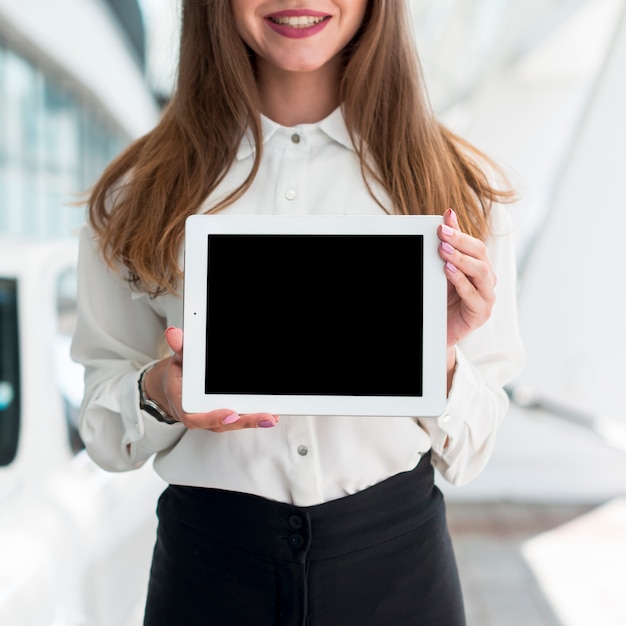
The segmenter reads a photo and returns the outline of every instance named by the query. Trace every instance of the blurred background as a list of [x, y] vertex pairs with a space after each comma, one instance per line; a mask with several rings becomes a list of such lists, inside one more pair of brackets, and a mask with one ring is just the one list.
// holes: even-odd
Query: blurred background
[[[625, 626], [626, 618], [626, 411], [620, 394], [626, 379], [626, 300], [623, 273], [626, 196], [622, 190], [626, 169], [626, 0], [409, 0], [417, 43], [433, 106], [443, 121], [503, 164], [522, 195], [513, 209], [519, 274], [519, 316], [527, 352], [527, 365], [508, 390], [512, 401], [489, 466], [475, 481], [461, 488], [440, 483], [448, 499], [450, 522], [467, 603], [469, 626]], [[0, 622], [5, 626], [139, 626], [154, 532], [156, 499], [163, 486], [150, 467], [120, 476], [103, 472], [87, 459], [76, 431], [76, 412], [82, 389], [82, 372], [68, 357], [75, 302], [76, 233], [84, 218], [84, 207], [75, 204], [113, 156], [156, 123], [175, 78], [179, 0], [0, 0]]]

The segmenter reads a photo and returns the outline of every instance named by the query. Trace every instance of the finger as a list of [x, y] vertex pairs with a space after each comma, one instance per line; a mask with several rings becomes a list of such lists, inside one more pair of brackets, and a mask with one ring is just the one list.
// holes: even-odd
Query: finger
[[469, 316], [472, 320], [477, 321], [481, 324], [488, 319], [490, 315], [496, 300], [495, 291], [489, 279], [478, 278], [470, 276], [449, 262], [445, 262], [445, 272], [449, 282], [461, 301], [461, 314], [465, 317]]
[[441, 242], [445, 242], [460, 252], [471, 257], [487, 261], [488, 257], [485, 243], [481, 240], [463, 232], [458, 229], [453, 227], [446, 223], [438, 226], [438, 235]]
[[[222, 420], [222, 425], [233, 425], [233, 428], [239, 429], [246, 428], [261, 428], [265, 429], [274, 427], [279, 421], [279, 417], [280, 416], [268, 413], [253, 413], [249, 414], [239, 414], [239, 419], [235, 419], [233, 415], [229, 416]], [[223, 423], [228, 422], [227, 424]]]
[[442, 241], [446, 241], [461, 252], [480, 259], [487, 259], [487, 254], [486, 247], [483, 241], [464, 232], [460, 229], [457, 216], [453, 209], [449, 208], [444, 214], [444, 224], [439, 227], [439, 236]]
[[458, 268], [450, 262], [446, 262], [444, 266], [446, 276], [463, 302], [465, 306], [471, 310], [477, 307], [482, 298], [473, 282]]
[[452, 225], [458, 224], [455, 213], [450, 209], [444, 215], [444, 224], [440, 225], [438, 233], [441, 241], [439, 251], [441, 258], [466, 274], [474, 283], [477, 288], [487, 294], [496, 285], [496, 276], [492, 269], [485, 243], [481, 240], [464, 233]]
[[[457, 309], [453, 321], [449, 317], [448, 324], [449, 337], [451, 336], [454, 343], [458, 342], [462, 337], [483, 324], [489, 319], [492, 311], [494, 300], [489, 298], [485, 298], [477, 291], [472, 283], [459, 270], [450, 272], [450, 280], [461, 302], [461, 306]], [[445, 272], [448, 273], [448, 267]]]
[[274, 427], [279, 422], [279, 416], [267, 413], [240, 414], [229, 409], [219, 409], [206, 413], [184, 414], [183, 420], [188, 429], [202, 429], [209, 430], [213, 432], [223, 432], [251, 428], [261, 428], [266, 429]]
[[483, 259], [473, 257], [463, 253], [456, 249], [445, 241], [440, 244], [439, 251], [439, 255], [446, 263], [450, 265], [447, 269], [451, 271], [457, 270], [464, 274], [471, 282], [476, 289], [485, 297], [489, 299], [492, 297], [495, 284], [495, 275], [487, 258]]
[[453, 228], [459, 229], [458, 219], [456, 214], [452, 208], [448, 208], [444, 213], [444, 223]]
[[180, 356], [182, 355], [183, 343], [183, 333], [182, 329], [174, 327], [168, 327], [165, 331], [164, 335], [167, 343], [171, 350]]
[[224, 432], [233, 430], [252, 429], [250, 428], [269, 429], [275, 427], [278, 422], [277, 416], [266, 413], [241, 415], [235, 413], [231, 413], [223, 418], [220, 423], [214, 426], [209, 426], [208, 429], [214, 432]]
[[[257, 422], [257, 427], [268, 427], [268, 424], [264, 423], [268, 421], [272, 425], [276, 425], [280, 420], [280, 416], [276, 414], [264, 413], [260, 413], [256, 414], [245, 414], [240, 417], [247, 418], [251, 418], [252, 420]], [[263, 425], [260, 423], [263, 422]]]

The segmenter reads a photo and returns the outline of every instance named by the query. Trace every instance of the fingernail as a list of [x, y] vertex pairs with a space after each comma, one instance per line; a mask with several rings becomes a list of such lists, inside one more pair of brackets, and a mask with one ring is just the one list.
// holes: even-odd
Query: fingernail
[[452, 236], [454, 233], [454, 229], [449, 226], [445, 224], [443, 225], [442, 226], [442, 233], [447, 236]]
[[456, 267], [452, 263], [448, 262], [446, 262], [445, 266], [450, 272], [455, 273], [458, 271]]
[[236, 413], [233, 413], [228, 415], [222, 420], [222, 424], [226, 425], [231, 424], [239, 420], [241, 416]]
[[447, 253], [450, 254], [452, 254], [454, 252], [454, 248], [450, 244], [446, 242], [442, 242], [441, 245], [442, 250]]
[[257, 426], [261, 428], [270, 428], [275, 426], [275, 422], [271, 420], [263, 420], [259, 422], [258, 421]]
[[455, 212], [451, 207], [450, 210], [450, 214], [452, 218], [454, 223], [458, 226], [458, 220], [457, 216]]

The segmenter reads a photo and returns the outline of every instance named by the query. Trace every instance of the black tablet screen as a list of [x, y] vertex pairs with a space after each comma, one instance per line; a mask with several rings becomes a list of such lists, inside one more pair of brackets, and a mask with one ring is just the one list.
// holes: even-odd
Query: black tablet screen
[[205, 393], [239, 394], [338, 395], [375, 396], [422, 396], [423, 310], [423, 235], [290, 235], [210, 234], [208, 238], [208, 279]]

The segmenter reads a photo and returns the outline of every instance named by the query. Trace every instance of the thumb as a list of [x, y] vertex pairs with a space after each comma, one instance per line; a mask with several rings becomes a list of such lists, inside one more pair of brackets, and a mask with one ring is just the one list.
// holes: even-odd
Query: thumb
[[179, 356], [182, 356], [183, 344], [183, 333], [182, 329], [174, 327], [168, 327], [165, 331], [164, 335], [167, 343], [170, 349]]

